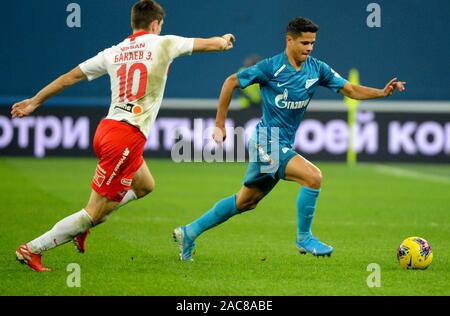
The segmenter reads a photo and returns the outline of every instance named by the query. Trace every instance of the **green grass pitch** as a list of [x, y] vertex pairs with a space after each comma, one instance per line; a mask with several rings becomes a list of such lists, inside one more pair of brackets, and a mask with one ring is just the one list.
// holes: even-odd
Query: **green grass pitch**
[[[297, 184], [283, 181], [252, 211], [235, 217], [226, 223], [207, 232], [198, 239], [195, 262], [179, 262], [177, 248], [171, 237], [173, 228], [191, 221], [205, 212], [218, 200], [234, 193], [240, 188], [246, 165], [241, 163], [191, 163], [177, 164], [167, 160], [147, 160], [156, 181], [156, 190], [146, 198], [132, 203], [119, 210], [105, 223], [93, 229], [88, 241], [87, 254], [78, 254], [71, 242], [44, 254], [44, 263], [55, 271], [48, 273], [37, 273], [15, 261], [14, 251], [20, 244], [35, 238], [49, 229], [60, 219], [84, 207], [90, 191], [90, 181], [97, 162], [93, 159], [34, 159], [0, 158], [0, 225], [0, 295], [251, 295], [258, 295], [450, 295], [450, 165], [391, 165], [361, 164], [353, 168], [333, 163], [317, 163], [325, 176], [312, 231], [324, 241], [334, 246], [335, 250], [331, 258], [316, 258], [310, 255], [300, 255], [295, 248]], [[434, 250], [433, 264], [425, 271], [401, 270], [396, 259], [396, 249], [404, 238], [417, 235], [426, 238]], [[81, 287], [67, 287], [66, 281], [70, 273], [66, 269], [69, 263], [78, 263], [81, 269]], [[381, 287], [369, 288], [366, 281], [370, 274], [366, 267], [371, 263], [378, 263], [381, 269]]]

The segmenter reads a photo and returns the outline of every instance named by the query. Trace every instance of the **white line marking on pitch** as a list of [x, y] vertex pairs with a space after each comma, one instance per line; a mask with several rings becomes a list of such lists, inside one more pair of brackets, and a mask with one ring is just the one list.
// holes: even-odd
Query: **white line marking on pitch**
[[450, 178], [436, 175], [429, 174], [421, 172], [395, 167], [382, 165], [375, 165], [375, 171], [386, 174], [407, 178], [412, 178], [416, 179], [442, 183], [449, 184], [450, 182]]

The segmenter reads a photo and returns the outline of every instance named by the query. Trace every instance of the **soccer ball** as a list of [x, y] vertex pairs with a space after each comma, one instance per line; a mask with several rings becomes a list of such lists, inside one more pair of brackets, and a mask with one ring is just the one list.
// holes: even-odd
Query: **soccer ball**
[[420, 237], [409, 237], [404, 240], [400, 245], [397, 251], [397, 258], [401, 267], [407, 269], [426, 269], [432, 262], [433, 257], [433, 253], [430, 244], [424, 239]]

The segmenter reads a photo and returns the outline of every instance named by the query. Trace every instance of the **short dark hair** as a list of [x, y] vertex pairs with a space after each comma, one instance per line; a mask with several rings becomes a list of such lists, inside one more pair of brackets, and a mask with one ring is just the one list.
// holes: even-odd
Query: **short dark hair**
[[300, 36], [302, 32], [310, 32], [315, 33], [319, 30], [319, 26], [310, 20], [306, 18], [300, 17], [299, 17], [292, 19], [288, 24], [286, 34], [296, 37]]
[[156, 1], [150, 0], [140, 0], [132, 7], [131, 16], [131, 25], [134, 30], [142, 29], [146, 29], [152, 21], [156, 20], [159, 22], [164, 18], [165, 14], [164, 9]]

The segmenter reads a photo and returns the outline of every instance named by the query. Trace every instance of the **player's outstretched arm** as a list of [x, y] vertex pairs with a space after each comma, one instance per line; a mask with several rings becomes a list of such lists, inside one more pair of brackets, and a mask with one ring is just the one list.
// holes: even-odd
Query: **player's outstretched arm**
[[52, 97], [58, 94], [67, 88], [83, 80], [88, 79], [78, 66], [76, 68], [58, 78], [39, 91], [35, 96], [30, 99], [26, 99], [20, 102], [16, 103], [12, 106], [11, 114], [13, 118], [27, 116], [32, 113], [47, 100]]
[[357, 85], [352, 84], [348, 82], [339, 90], [342, 94], [350, 98], [359, 100], [363, 100], [379, 98], [391, 96], [395, 90], [402, 92], [405, 90], [405, 86], [406, 82], [398, 81], [397, 78], [393, 78], [393, 79], [389, 81], [383, 89], [379, 89]]
[[216, 143], [222, 144], [226, 137], [226, 133], [225, 124], [230, 103], [235, 89], [239, 87], [239, 82], [235, 73], [226, 79], [223, 85], [219, 98], [219, 102], [217, 110], [216, 119], [216, 127], [213, 134], [213, 138]]
[[232, 34], [226, 34], [220, 37], [215, 37], [204, 39], [206, 38], [195, 38], [194, 41], [193, 52], [208, 52], [228, 50], [232, 49], [235, 41], [235, 36]]

